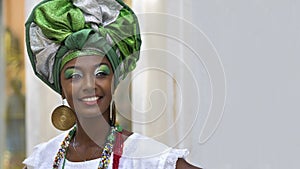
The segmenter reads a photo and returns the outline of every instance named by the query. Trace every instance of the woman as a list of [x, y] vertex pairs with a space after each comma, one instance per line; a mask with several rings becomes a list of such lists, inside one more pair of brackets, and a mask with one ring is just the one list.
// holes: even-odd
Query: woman
[[115, 111], [113, 94], [119, 82], [131, 71], [135, 68], [135, 64], [139, 57], [141, 42], [138, 21], [133, 11], [120, 0], [72, 0], [45, 0], [35, 7], [26, 24], [26, 39], [27, 49], [35, 74], [50, 87], [66, 99], [70, 107], [62, 105], [55, 109], [52, 115], [52, 123], [59, 129], [68, 131], [42, 144], [36, 146], [32, 154], [24, 161], [25, 167], [29, 169], [33, 168], [46, 169], [52, 168], [56, 169], [96, 168], [130, 169], [135, 168], [141, 169], [146, 168], [158, 168], [197, 169], [184, 160], [188, 152], [184, 149], [172, 149], [163, 144], [144, 136], [124, 130], [115, 124]]

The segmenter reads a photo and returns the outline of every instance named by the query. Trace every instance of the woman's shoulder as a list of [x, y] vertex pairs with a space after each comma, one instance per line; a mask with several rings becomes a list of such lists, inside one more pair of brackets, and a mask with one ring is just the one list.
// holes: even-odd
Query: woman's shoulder
[[127, 139], [124, 145], [125, 151], [125, 153], [127, 149], [138, 151], [142, 151], [140, 153], [151, 155], [158, 155], [167, 153], [170, 154], [175, 154], [183, 157], [188, 155], [189, 153], [190, 152], [186, 149], [181, 149], [173, 148], [161, 142], [154, 138], [137, 133], [132, 133]]
[[177, 160], [176, 165], [176, 169], [203, 169], [198, 167], [197, 167], [187, 162], [185, 159], [181, 158]]
[[123, 155], [122, 157], [125, 165], [128, 167], [139, 168], [153, 168], [164, 169], [166, 168], [171, 169], [175, 169], [176, 167], [177, 160], [181, 158], [186, 158], [189, 153], [188, 149], [178, 149], [170, 147], [163, 143], [153, 138], [137, 133], [132, 133], [126, 140], [124, 144]]
[[32, 152], [23, 162], [27, 167], [28, 169], [32, 168], [36, 168], [38, 166], [39, 168], [44, 165], [52, 166], [53, 160], [62, 142], [67, 134], [66, 132], [60, 134], [59, 135], [54, 137], [48, 141], [46, 142], [41, 143], [35, 146]]

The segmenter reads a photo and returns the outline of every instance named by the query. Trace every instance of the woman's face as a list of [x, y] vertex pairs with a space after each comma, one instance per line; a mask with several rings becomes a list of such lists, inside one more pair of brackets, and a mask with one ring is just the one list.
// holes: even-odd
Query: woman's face
[[109, 106], [112, 98], [111, 89], [112, 80], [113, 76], [113, 72], [110, 63], [106, 57], [94, 56], [83, 56], [74, 59], [66, 63], [63, 68], [60, 75], [61, 84], [63, 95], [66, 99], [71, 108], [76, 112], [77, 116], [86, 117], [94, 117], [100, 114], [101, 112], [104, 116], [104, 112], [109, 118]]

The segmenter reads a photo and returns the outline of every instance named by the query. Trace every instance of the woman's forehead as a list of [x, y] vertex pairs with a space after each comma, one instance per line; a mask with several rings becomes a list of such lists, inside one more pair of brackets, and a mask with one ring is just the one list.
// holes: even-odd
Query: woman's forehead
[[110, 65], [110, 64], [107, 58], [103, 56], [98, 56], [95, 55], [91, 56], [83, 56], [75, 58], [66, 63], [65, 67], [67, 65], [71, 66], [69, 65], [75, 65], [82, 66], [98, 64], [105, 63]]

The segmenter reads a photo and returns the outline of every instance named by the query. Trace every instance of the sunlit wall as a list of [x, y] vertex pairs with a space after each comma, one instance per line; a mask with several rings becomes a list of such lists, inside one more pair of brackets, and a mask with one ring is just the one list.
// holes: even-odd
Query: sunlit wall
[[21, 163], [25, 157], [26, 142], [25, 129], [25, 92], [26, 86], [25, 79], [24, 56], [24, 4], [24, 0], [2, 0], [1, 3], [1, 68], [0, 72], [1, 74], [1, 85], [0, 83], [1, 91], [1, 132], [1, 168], [21, 168], [22, 164]]
[[[5, 100], [5, 96], [6, 95], [2, 94], [0, 96], [0, 133], [1, 137], [0, 142], [0, 152], [4, 152], [4, 139], [4, 126], [5, 128], [4, 121]], [[0, 91], [5, 91], [5, 69], [5, 64], [3, 50], [3, 44], [4, 44], [2, 36], [0, 36], [0, 80]], [[2, 0], [0, 0], [0, 12], [1, 10], [0, 17], [0, 35], [3, 35], [3, 4]], [[4, 167], [3, 166], [3, 161], [4, 153], [0, 153], [0, 168]]]

